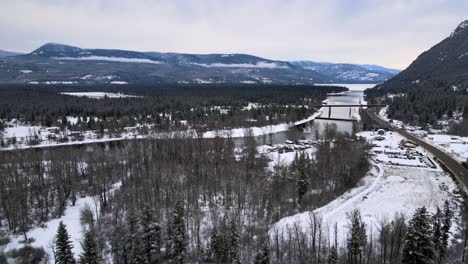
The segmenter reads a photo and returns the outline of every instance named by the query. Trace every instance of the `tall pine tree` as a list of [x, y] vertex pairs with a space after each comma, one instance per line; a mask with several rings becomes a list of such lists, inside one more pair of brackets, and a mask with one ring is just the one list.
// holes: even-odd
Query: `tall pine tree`
[[364, 254], [364, 250], [367, 242], [367, 238], [365, 224], [362, 220], [360, 212], [357, 209], [348, 215], [350, 222], [351, 226], [350, 231], [348, 238], [347, 244], [348, 254], [348, 259], [349, 263], [353, 264], [362, 263]]
[[146, 205], [141, 212], [140, 219], [140, 229], [139, 229], [141, 236], [142, 243], [144, 254], [148, 263], [152, 261], [153, 257], [158, 254], [161, 246], [161, 228], [159, 224], [155, 221], [154, 216], [154, 212], [149, 205]]
[[270, 249], [268, 244], [266, 240], [265, 242], [262, 243], [262, 244], [258, 249], [257, 253], [255, 257], [254, 263], [257, 264], [270, 264]]
[[66, 229], [66, 226], [62, 223], [64, 222], [60, 222], [59, 225], [57, 232], [55, 246], [55, 263], [58, 264], [71, 264], [75, 263], [75, 260], [72, 251], [71, 251], [73, 247], [71, 244], [70, 238]]
[[434, 247], [430, 217], [427, 212], [426, 208], [422, 207], [417, 210], [409, 223], [408, 230], [403, 248], [402, 259], [402, 264], [433, 264], [435, 259]]
[[452, 224], [453, 213], [450, 208], [449, 203], [448, 201], [445, 201], [443, 212], [441, 232], [441, 241], [438, 254], [438, 262], [441, 263], [445, 256], [447, 251], [450, 233], [450, 229]]
[[240, 262], [240, 254], [239, 250], [240, 244], [240, 237], [238, 229], [235, 220], [234, 216], [231, 220], [230, 225], [230, 234], [229, 232], [230, 238], [230, 244], [229, 248], [230, 262], [234, 264], [239, 264]]
[[96, 242], [95, 241], [94, 235], [91, 230], [85, 234], [85, 235], [83, 243], [81, 243], [83, 252], [80, 256], [79, 263], [80, 264], [98, 264], [100, 261]]
[[187, 237], [185, 225], [184, 209], [182, 204], [179, 200], [175, 206], [173, 210], [168, 229], [168, 243], [167, 248], [170, 256], [175, 262], [183, 264], [187, 249]]
[[331, 248], [327, 259], [327, 263], [330, 264], [337, 264], [338, 262], [338, 254], [337, 250], [335, 246], [331, 246], [333, 247]]

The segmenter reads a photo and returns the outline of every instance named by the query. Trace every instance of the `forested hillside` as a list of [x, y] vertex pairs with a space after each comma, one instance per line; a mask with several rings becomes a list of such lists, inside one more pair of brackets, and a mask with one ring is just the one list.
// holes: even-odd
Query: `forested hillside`
[[437, 129], [439, 120], [443, 118], [451, 119], [454, 114], [463, 117], [463, 125], [460, 117], [452, 131], [467, 136], [468, 131], [460, 128], [466, 126], [466, 109], [468, 105], [468, 20], [458, 26], [450, 36], [427, 51], [423, 53], [406, 69], [391, 79], [372, 89], [367, 90], [366, 94], [372, 97], [377, 97], [392, 94], [392, 98], [386, 101], [389, 105], [388, 113], [389, 117], [409, 123], [424, 126], [431, 125]]

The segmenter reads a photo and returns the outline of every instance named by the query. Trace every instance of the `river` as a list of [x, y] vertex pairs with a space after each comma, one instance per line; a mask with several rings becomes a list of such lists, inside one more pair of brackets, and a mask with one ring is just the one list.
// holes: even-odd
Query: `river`
[[[296, 127], [287, 131], [261, 136], [255, 138], [258, 144], [281, 144], [288, 140], [294, 140], [301, 138], [315, 140], [322, 135], [327, 125], [335, 125], [338, 132], [352, 134], [353, 132], [353, 123], [356, 122], [317, 119], [305, 124], [305, 126]], [[330, 105], [337, 104], [360, 104], [364, 102], [364, 96], [363, 91], [368, 88], [375, 86], [375, 84], [324, 84], [322, 85], [343, 86], [350, 90], [339, 94], [330, 94], [324, 102]], [[356, 107], [352, 108], [341, 107], [337, 108], [332, 108], [330, 118], [349, 119], [355, 119], [359, 114], [359, 108]], [[328, 108], [325, 107], [320, 117], [327, 118], [329, 114], [328, 112]], [[236, 139], [236, 145], [241, 145], [244, 139]]]

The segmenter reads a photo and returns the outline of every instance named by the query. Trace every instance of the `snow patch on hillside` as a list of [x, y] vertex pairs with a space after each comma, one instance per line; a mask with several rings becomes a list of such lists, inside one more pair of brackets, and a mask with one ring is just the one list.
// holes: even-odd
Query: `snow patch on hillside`
[[259, 68], [280, 69], [286, 69], [290, 67], [283, 65], [279, 65], [278, 63], [270, 62], [264, 62], [260, 61], [262, 62], [257, 62], [256, 64], [248, 63], [228, 63], [230, 64], [224, 63], [213, 63], [209, 64], [193, 63], [192, 64], [204, 67], [219, 67], [240, 68]]
[[[133, 98], [137, 97], [141, 97], [142, 96], [128, 95], [120, 93], [97, 92], [96, 92], [65, 92], [60, 94], [66, 95], [80, 97], [86, 97], [96, 99], [102, 99], [106, 97], [109, 98], [126, 98], [133, 97]], [[112, 82], [110, 83], [117, 84], [128, 84], [125, 82]]]
[[85, 57], [53, 57], [53, 59], [62, 60], [83, 60], [87, 61], [87, 60], [108, 61], [115, 62], [134, 63], [144, 63], [157, 64], [161, 64], [161, 62], [148, 59], [136, 58], [115, 57], [97, 56], [89, 56]]

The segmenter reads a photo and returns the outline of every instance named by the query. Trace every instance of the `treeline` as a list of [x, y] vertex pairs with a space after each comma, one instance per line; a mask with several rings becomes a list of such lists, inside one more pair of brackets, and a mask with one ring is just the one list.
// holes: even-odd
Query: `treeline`
[[[315, 157], [299, 154], [292, 165], [278, 166], [272, 171], [267, 169], [268, 160], [257, 152], [254, 137], [247, 136], [241, 151], [235, 149], [232, 139], [217, 138], [212, 140], [187, 138], [176, 138], [160, 140], [137, 140], [115, 143], [119, 146], [107, 152], [104, 148], [98, 148], [91, 152], [85, 147], [61, 147], [42, 150], [0, 151], [0, 225], [12, 232], [22, 234], [27, 243], [27, 230], [49, 220], [63, 215], [66, 206], [73, 206], [80, 197], [91, 195], [95, 197], [99, 208], [91, 213], [84, 213], [87, 225], [92, 225], [99, 249], [100, 256], [112, 256], [114, 263], [136, 263], [129, 260], [132, 244], [141, 242], [132, 240], [134, 235], [148, 227], [141, 226], [144, 217], [151, 218], [151, 228], [158, 229], [163, 241], [170, 241], [171, 236], [180, 240], [182, 236], [172, 233], [182, 220], [174, 218], [174, 209], [183, 220], [185, 250], [184, 259], [191, 258], [209, 249], [214, 251], [210, 257], [205, 253], [198, 256], [208, 263], [219, 263], [219, 259], [230, 260], [237, 254], [241, 263], [253, 261], [260, 240], [264, 239], [269, 225], [288, 215], [322, 206], [356, 184], [366, 174], [369, 167], [365, 142], [338, 136], [332, 144], [330, 140], [322, 142]], [[180, 253], [171, 253], [173, 245], [160, 244], [156, 247], [166, 249], [156, 258], [169, 259]], [[233, 243], [238, 245], [239, 253], [230, 253], [230, 257], [217, 252], [224, 248], [232, 248]], [[227, 238], [218, 233], [235, 232]], [[218, 241], [213, 245], [207, 241]]]
[[[399, 120], [414, 125], [419, 125], [426, 129], [428, 125], [434, 128], [442, 128], [438, 121], [445, 119], [449, 119], [453, 118], [455, 113], [462, 114], [464, 123], [468, 116], [468, 92], [467, 88], [460, 85], [455, 85], [448, 82], [422, 81], [409, 85], [389, 88], [385, 86], [366, 90], [366, 95], [373, 98], [389, 94], [396, 95], [383, 101], [389, 105], [387, 112], [389, 118]], [[466, 124], [462, 125], [452, 124], [457, 126], [450, 131], [457, 134], [467, 135]]]
[[[12, 85], [0, 85], [0, 118], [5, 122], [13, 119], [37, 125], [66, 127], [72, 130], [92, 130], [121, 128], [138, 124], [150, 124], [155, 125], [157, 130], [166, 130], [179, 127], [186, 123], [191, 126], [212, 128], [239, 127], [257, 125], [266, 125], [284, 122], [292, 122], [307, 117], [316, 111], [315, 105], [320, 104], [328, 92], [341, 92], [347, 88], [338, 87], [303, 85], [244, 85], [212, 84], [210, 85], [180, 85], [162, 86], [128, 85], [122, 86], [102, 85], [96, 86]], [[94, 92], [92, 91], [122, 93], [139, 97], [93, 99], [84, 97], [77, 97], [60, 94], [64, 92]], [[256, 103], [258, 107], [246, 108], [249, 102]], [[68, 122], [67, 117], [76, 117], [78, 122]]]

